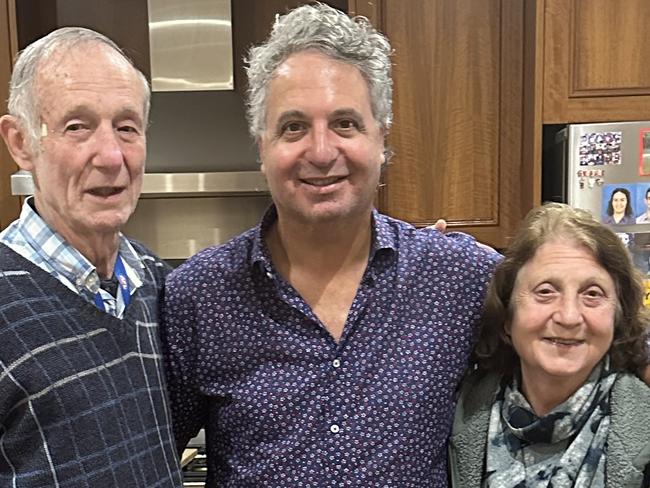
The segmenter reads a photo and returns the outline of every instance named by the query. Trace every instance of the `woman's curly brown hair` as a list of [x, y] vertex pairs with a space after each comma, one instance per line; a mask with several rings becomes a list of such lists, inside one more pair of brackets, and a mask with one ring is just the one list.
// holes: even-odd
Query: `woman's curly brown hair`
[[648, 363], [648, 327], [650, 323], [650, 316], [644, 305], [644, 288], [641, 275], [632, 264], [631, 257], [625, 246], [612, 230], [594, 219], [588, 212], [562, 204], [548, 203], [529, 212], [505, 254], [505, 258], [497, 267], [487, 294], [478, 342], [473, 353], [473, 363], [487, 371], [493, 371], [509, 376], [518, 368], [519, 358], [508, 339], [505, 328], [514, 315], [511, 297], [517, 275], [522, 266], [531, 259], [542, 245], [559, 239], [572, 241], [590, 250], [597, 261], [611, 276], [615, 284], [618, 304], [615, 316], [614, 337], [609, 352], [613, 369], [635, 373]]

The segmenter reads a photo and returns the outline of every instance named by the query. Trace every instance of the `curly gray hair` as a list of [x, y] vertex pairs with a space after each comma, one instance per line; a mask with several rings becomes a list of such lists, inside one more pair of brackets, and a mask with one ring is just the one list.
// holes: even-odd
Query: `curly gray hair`
[[257, 139], [265, 129], [266, 101], [268, 86], [278, 67], [292, 54], [306, 50], [317, 50], [330, 57], [357, 67], [368, 84], [373, 115], [382, 129], [389, 130], [392, 120], [392, 87], [390, 55], [392, 51], [388, 40], [372, 26], [366, 18], [358, 16], [353, 19], [342, 12], [320, 3], [298, 7], [287, 14], [277, 17], [270, 35], [264, 44], [250, 49], [247, 61], [248, 89], [247, 112], [250, 134]]
[[134, 65], [121, 49], [109, 38], [99, 33], [89, 29], [78, 27], [65, 27], [56, 30], [37, 40], [20, 52], [15, 64], [9, 86], [8, 113], [15, 117], [26, 132], [27, 142], [33, 151], [38, 149], [41, 101], [35, 88], [35, 82], [41, 63], [46, 63], [51, 54], [62, 49], [69, 49], [77, 44], [87, 42], [96, 42], [106, 45], [115, 51], [133, 67], [143, 87], [144, 99], [143, 113], [145, 126], [147, 125], [150, 103], [150, 88], [146, 78]]

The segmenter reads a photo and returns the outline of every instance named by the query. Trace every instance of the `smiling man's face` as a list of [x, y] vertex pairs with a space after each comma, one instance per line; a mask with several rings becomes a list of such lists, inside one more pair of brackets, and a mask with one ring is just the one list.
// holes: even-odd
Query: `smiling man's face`
[[86, 42], [52, 57], [39, 67], [35, 88], [40, 104], [41, 137], [36, 151], [25, 166], [33, 173], [36, 187], [35, 196], [36, 208], [45, 221], [69, 241], [92, 234], [108, 234], [118, 232], [134, 211], [141, 189], [146, 149], [144, 110], [144, 88], [132, 66], [117, 53], [101, 43]]
[[265, 174], [280, 217], [303, 223], [310, 223], [351, 218], [355, 219], [370, 215], [383, 161], [384, 139], [383, 131], [373, 116], [367, 84], [357, 67], [312, 51], [305, 51], [291, 55], [276, 71], [276, 75], [269, 85], [266, 109], [266, 128], [259, 141], [262, 169]]

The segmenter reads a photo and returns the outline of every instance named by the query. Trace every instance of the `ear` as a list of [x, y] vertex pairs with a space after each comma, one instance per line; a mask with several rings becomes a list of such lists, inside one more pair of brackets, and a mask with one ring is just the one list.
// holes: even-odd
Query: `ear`
[[0, 133], [12, 157], [18, 166], [24, 170], [30, 171], [34, 168], [33, 161], [34, 155], [28, 143], [28, 139], [23, 128], [15, 116], [5, 115], [0, 118]]
[[266, 172], [265, 170], [265, 166], [263, 158], [264, 148], [264, 142], [262, 137], [258, 136], [256, 141], [257, 145], [259, 158], [260, 166], [260, 170], [264, 176]]
[[387, 155], [391, 154], [387, 148], [386, 144], [387, 142], [386, 138], [387, 134], [387, 130], [380, 126], [379, 129], [379, 136], [381, 139], [381, 145], [380, 164], [381, 168], [385, 166], [387, 162]]

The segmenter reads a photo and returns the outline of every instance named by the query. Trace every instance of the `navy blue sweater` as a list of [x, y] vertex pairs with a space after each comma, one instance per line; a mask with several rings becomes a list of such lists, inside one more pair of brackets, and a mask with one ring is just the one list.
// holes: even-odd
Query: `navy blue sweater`
[[38, 267], [0, 243], [0, 486], [33, 487], [181, 487], [181, 477], [173, 441], [158, 339], [158, 301], [168, 267], [138, 244], [132, 243], [145, 264], [145, 284], [134, 293], [122, 320], [99, 310]]

